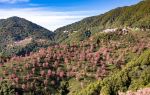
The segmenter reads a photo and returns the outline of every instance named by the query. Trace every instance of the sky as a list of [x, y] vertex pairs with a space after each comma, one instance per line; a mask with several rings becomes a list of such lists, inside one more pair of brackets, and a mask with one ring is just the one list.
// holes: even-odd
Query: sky
[[27, 19], [27, 20], [31, 21], [48, 29], [53, 31], [54, 30], [58, 28], [72, 23], [77, 21], [81, 20], [86, 17], [98, 15], [106, 12], [112, 9], [119, 7], [132, 5], [137, 3], [141, 0], [0, 0], [0, 19], [5, 19], [12, 16], [16, 16]]

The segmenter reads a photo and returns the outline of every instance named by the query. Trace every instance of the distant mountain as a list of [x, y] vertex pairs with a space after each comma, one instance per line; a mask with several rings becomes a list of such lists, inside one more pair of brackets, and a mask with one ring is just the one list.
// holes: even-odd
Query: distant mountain
[[[94, 32], [99, 32], [104, 29], [110, 28], [123, 27], [127, 26], [130, 27], [146, 28], [150, 28], [150, 0], [146, 0], [142, 1], [137, 4], [130, 6], [120, 7], [112, 10], [103, 14], [96, 16], [86, 18], [78, 22], [76, 22], [72, 24], [56, 29], [55, 31], [57, 35], [56, 34], [56, 39], [59, 39], [60, 42], [67, 38], [68, 38], [68, 34], [75, 31], [79, 32], [83, 32], [89, 29], [91, 32], [96, 33]], [[69, 31], [67, 32], [63, 33], [65, 32], [63, 31]], [[80, 35], [77, 37], [80, 38]], [[79, 33], [82, 34], [84, 33]]]
[[[1, 19], [0, 22], [0, 52], [6, 51], [7, 49], [13, 51], [9, 48], [12, 48], [13, 44], [15, 44], [21, 42], [25, 42], [26, 40], [27, 39], [32, 39], [31, 43], [32, 42], [39, 41], [43, 40], [52, 42], [53, 40], [54, 42], [54, 33], [38, 25], [27, 20], [23, 18], [21, 18], [14, 16], [15, 17], [11, 17], [6, 19]], [[24, 46], [27, 45], [23, 43], [19, 44]], [[17, 47], [19, 46], [17, 45], [16, 45]], [[23, 41], [24, 39], [25, 41]], [[29, 44], [29, 41], [28, 42]]]
[[[22, 18], [17, 17], [13, 16], [15, 17], [11, 17], [7, 19], [4, 19], [0, 20], [0, 35], [4, 35], [3, 36], [4, 39], [5, 37], [5, 39], [9, 37], [10, 38], [14, 41], [21, 40], [25, 39], [27, 37], [31, 37], [35, 39], [48, 39], [53, 40], [53, 35], [54, 33], [36, 24]], [[6, 35], [3, 34], [8, 34]]]

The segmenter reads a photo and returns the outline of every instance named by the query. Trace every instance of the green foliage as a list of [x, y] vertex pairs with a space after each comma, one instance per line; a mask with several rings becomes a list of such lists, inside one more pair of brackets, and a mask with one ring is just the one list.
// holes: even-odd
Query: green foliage
[[70, 92], [69, 91], [68, 89], [69, 85], [68, 81], [62, 81], [60, 87], [60, 94], [62, 95], [66, 95]]
[[0, 95], [15, 95], [15, 90], [11, 84], [10, 86], [10, 83], [6, 81], [0, 81]]
[[[90, 37], [92, 36], [91, 31], [89, 30], [81, 30], [84, 32], [80, 32], [80, 31], [70, 33], [68, 37], [67, 34], [65, 34], [66, 38], [64, 37], [57, 40], [59, 41], [57, 42], [62, 43], [60, 42], [70, 44], [76, 42], [76, 43], [80, 43], [81, 41], [85, 41], [86, 40]], [[58, 36], [58, 34], [55, 35]]]
[[88, 88], [87, 86], [86, 89], [83, 89], [79, 92], [74, 94], [77, 95], [98, 95], [99, 91], [100, 88], [101, 90], [100, 83], [102, 82], [98, 81], [97, 81], [93, 83], [92, 82], [89, 86], [88, 84]]
[[90, 85], [95, 85], [98, 83], [91, 84], [85, 89], [80, 92], [81, 93], [86, 92], [84, 93], [89, 93], [91, 94], [80, 94], [83, 95], [99, 95], [97, 94], [96, 94], [90, 93], [96, 91], [94, 90], [97, 89], [98, 89], [100, 93], [98, 94], [105, 95], [117, 95], [118, 91], [122, 91], [121, 92], [129, 90], [137, 90], [141, 88], [148, 87], [149, 87], [150, 79], [150, 73], [149, 75], [150, 69], [150, 50], [149, 50], [145, 52], [136, 60], [134, 60], [127, 64], [125, 68], [124, 68], [120, 71], [121, 72], [115, 73], [109, 77], [106, 77], [103, 81], [102, 79], [101, 84], [99, 84], [95, 87], [97, 88], [92, 88], [91, 87], [92, 91], [88, 88], [92, 86]]

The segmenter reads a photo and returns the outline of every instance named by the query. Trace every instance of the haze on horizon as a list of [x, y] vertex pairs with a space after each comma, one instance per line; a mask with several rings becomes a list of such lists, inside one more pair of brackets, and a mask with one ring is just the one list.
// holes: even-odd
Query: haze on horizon
[[0, 8], [0, 19], [5, 19], [12, 16], [16, 16], [24, 18], [40, 25], [50, 30], [54, 30], [65, 25], [70, 24], [74, 22], [78, 21], [86, 17], [97, 15], [101, 14], [117, 7], [128, 6], [139, 2], [141, 0], [106, 0], [108, 1], [100, 0], [48, 0], [50, 1], [45, 0], [39, 1], [41, 0], [0, 0], [1, 7]]

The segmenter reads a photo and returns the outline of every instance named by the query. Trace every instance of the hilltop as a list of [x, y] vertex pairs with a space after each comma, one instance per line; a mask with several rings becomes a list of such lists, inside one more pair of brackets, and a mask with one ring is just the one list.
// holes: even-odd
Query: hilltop
[[[54, 40], [54, 34], [53, 32], [46, 29], [38, 25], [27, 20], [26, 19], [14, 16], [15, 17], [11, 17], [6, 19], [1, 19], [0, 22], [0, 52], [5, 53], [5, 55], [11, 55], [15, 54], [15, 52], [20, 51], [22, 50], [20, 49], [26, 46], [26, 45], [30, 43], [33, 44], [37, 44], [32, 42], [43, 40], [51, 42], [55, 41]], [[24, 41], [25, 43], [20, 44], [16, 45], [18, 44], [16, 43], [23, 42], [23, 40], [29, 39], [27, 38], [31, 38], [33, 40], [28, 40], [28, 43], [27, 43]], [[14, 50], [14, 53], [13, 52]], [[7, 53], [9, 54], [6, 54]]]

